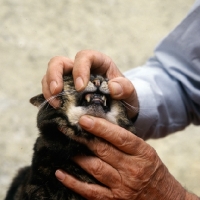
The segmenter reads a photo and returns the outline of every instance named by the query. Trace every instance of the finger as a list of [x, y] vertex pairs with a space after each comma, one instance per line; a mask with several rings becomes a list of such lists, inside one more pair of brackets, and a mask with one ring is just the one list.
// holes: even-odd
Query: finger
[[[62, 91], [63, 87], [63, 76], [65, 73], [69, 73], [72, 69], [73, 65], [73, 61], [65, 57], [59, 56], [53, 58], [49, 61], [47, 70], [46, 74], [42, 80], [42, 91], [44, 96], [47, 100], [54, 95], [55, 95]], [[57, 100], [56, 98], [51, 101], [48, 102], [54, 107], [59, 107], [60, 103], [58, 99]]]
[[[104, 119], [91, 116], [85, 116], [87, 115], [80, 117], [79, 124], [80, 124], [82, 128], [98, 137], [102, 138], [112, 144], [119, 149], [124, 152], [131, 155], [139, 155], [143, 152], [147, 150], [146, 149], [148, 145], [140, 138], [139, 138], [132, 133], [121, 127], [117, 125], [111, 123]], [[91, 146], [94, 150], [95, 146]], [[92, 142], [88, 144], [92, 145]]]
[[[110, 188], [114, 188], [116, 187], [116, 183], [118, 183], [121, 181], [121, 177], [118, 171], [117, 170], [107, 163], [96, 157], [86, 156], [78, 156], [73, 159], [80, 167], [81, 167], [90, 174], [96, 179], [103, 184]], [[115, 158], [115, 162], [117, 162], [116, 160], [116, 156]], [[122, 160], [121, 162], [123, 162]]]
[[124, 77], [119, 77], [112, 79], [108, 82], [108, 86], [110, 91], [110, 93], [113, 99], [124, 100], [124, 104], [127, 109], [128, 116], [131, 118], [137, 115], [139, 107], [139, 105], [137, 95], [133, 85], [131, 82], [131, 81]]
[[66, 57], [58, 56], [56, 56], [49, 61], [47, 70], [46, 75], [46, 81], [50, 91], [51, 95], [53, 95], [57, 94], [62, 91], [63, 87], [63, 75], [71, 72], [73, 67], [73, 61], [70, 59]]
[[[149, 146], [148, 151], [144, 153], [143, 152], [135, 156], [127, 154], [114, 147], [114, 146], [100, 139], [95, 139], [90, 141], [84, 142], [89, 148], [97, 157], [87, 157], [85, 156], [75, 157], [74, 161], [86, 171], [94, 177], [99, 181], [110, 188], [116, 188], [117, 184], [123, 180], [128, 180], [132, 176], [136, 176], [139, 178], [143, 177], [145, 179], [151, 175], [152, 171], [152, 163], [156, 164], [159, 160], [157, 156], [156, 152], [153, 148]], [[144, 169], [145, 166], [145, 171]]]
[[[91, 168], [88, 171], [88, 173], [92, 173], [96, 178], [98, 180], [104, 184], [111, 187], [115, 186], [112, 183], [116, 183], [116, 181], [120, 181], [120, 177], [118, 177], [119, 170], [123, 170], [126, 163], [128, 163], [132, 165], [135, 163], [131, 164], [133, 160], [133, 156], [126, 153], [116, 148], [111, 144], [105, 141], [98, 138], [89, 141], [79, 140], [83, 143], [94, 153], [97, 157], [89, 159], [83, 157], [79, 158], [79, 156], [77, 161], [79, 165], [83, 167], [87, 172], [87, 168]], [[103, 176], [103, 180], [101, 176], [102, 176], [106, 173], [109, 177], [110, 178], [104, 177]], [[108, 178], [111, 182], [111, 184], [107, 184], [108, 182]], [[83, 161], [82, 165], [85, 165], [85, 167], [81, 165], [81, 161]], [[105, 171], [104, 174], [100, 172]], [[80, 159], [80, 163], [78, 162], [79, 160]], [[87, 164], [86, 162], [87, 159]], [[104, 161], [106, 162], [101, 162]], [[113, 171], [116, 170], [118, 171]]]
[[99, 52], [91, 50], [85, 50], [78, 52], [75, 58], [74, 63], [73, 74], [75, 85], [76, 90], [79, 91], [83, 90], [87, 85], [89, 80], [90, 75], [90, 71], [95, 74], [104, 75], [109, 79], [120, 76], [123, 76], [121, 72], [119, 71], [114, 63], [111, 58]]
[[104, 200], [103, 199], [107, 200], [108, 199], [113, 199], [113, 196], [111, 192], [108, 188], [100, 186], [100, 185], [86, 183], [78, 180], [72, 176], [60, 170], [57, 170], [55, 174], [58, 180], [64, 185], [73, 191], [79, 194], [83, 197], [90, 200], [100, 199]]
[[[102, 140], [94, 141], [94, 140], [87, 143], [87, 145], [93, 152], [97, 157], [82, 156], [78, 157], [78, 156], [74, 158], [74, 161], [86, 171], [94, 177], [103, 184], [109, 187], [110, 188], [115, 188], [117, 184], [115, 183], [118, 183], [122, 181], [122, 175], [124, 172], [128, 175], [131, 171], [133, 173], [131, 174], [136, 174], [138, 170], [138, 168], [142, 168], [138, 165], [140, 164], [142, 159], [134, 157], [123, 152], [117, 149], [110, 144], [109, 144]], [[126, 171], [129, 169], [129, 172]], [[147, 159], [146, 162], [148, 162]]]
[[46, 74], [43, 78], [41, 84], [42, 82], [42, 91], [45, 98], [46, 99], [50, 98], [51, 96], [51, 94], [48, 84], [47, 85]]
[[[46, 75], [45, 75], [42, 80], [42, 91], [44, 96], [46, 100], [50, 99], [50, 98], [52, 95], [49, 88], [48, 83], [47, 85]], [[48, 102], [55, 108], [59, 107], [60, 103], [60, 102], [59, 100], [55, 98], [56, 99], [54, 99], [51, 101]]]

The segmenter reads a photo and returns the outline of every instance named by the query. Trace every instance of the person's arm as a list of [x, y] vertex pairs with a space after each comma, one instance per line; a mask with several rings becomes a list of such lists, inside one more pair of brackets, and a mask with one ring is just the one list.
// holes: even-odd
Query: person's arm
[[125, 76], [131, 80], [137, 93], [139, 101], [139, 115], [135, 124], [137, 132], [142, 138], [146, 139], [151, 137], [156, 138], [161, 137], [173, 132], [181, 130], [191, 123], [200, 124], [200, 1], [198, 0], [188, 15], [177, 28], [170, 33], [157, 47], [155, 50], [155, 56], [148, 61], [145, 65], [129, 71], [125, 73]]

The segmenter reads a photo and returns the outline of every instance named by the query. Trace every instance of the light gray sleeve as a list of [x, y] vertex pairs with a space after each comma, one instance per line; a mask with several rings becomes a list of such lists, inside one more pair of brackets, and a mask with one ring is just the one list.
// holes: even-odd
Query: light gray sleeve
[[155, 56], [148, 61], [144, 66], [136, 68], [125, 73], [125, 76], [131, 80], [137, 92], [140, 106], [139, 111], [139, 115], [135, 123], [137, 132], [143, 139], [152, 138], [158, 138], [182, 129], [191, 123], [200, 124], [200, 0], [197, 0], [186, 18], [159, 44], [155, 50]]

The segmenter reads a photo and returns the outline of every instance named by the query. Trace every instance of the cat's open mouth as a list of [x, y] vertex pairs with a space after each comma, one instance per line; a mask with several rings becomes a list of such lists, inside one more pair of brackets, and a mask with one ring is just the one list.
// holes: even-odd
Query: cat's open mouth
[[85, 98], [88, 103], [101, 104], [103, 106], [107, 106], [107, 99], [105, 95], [97, 94], [93, 94], [89, 93], [85, 95]]
[[108, 80], [100, 76], [95, 76], [91, 75], [90, 80], [87, 86], [83, 92], [79, 93], [79, 102], [78, 104], [83, 107], [85, 107], [85, 110], [87, 110], [87, 112], [93, 115], [97, 115], [99, 111], [99, 113], [104, 114], [110, 111], [111, 104], [112, 102], [111, 101], [110, 94], [108, 86]]
[[98, 106], [96, 107], [101, 106], [103, 108], [104, 112], [108, 112], [106, 111], [110, 110], [110, 100], [109, 95], [107, 95], [100, 93], [87, 93], [85, 94], [84, 95], [82, 101], [82, 105], [87, 106], [85, 107], [94, 106]]

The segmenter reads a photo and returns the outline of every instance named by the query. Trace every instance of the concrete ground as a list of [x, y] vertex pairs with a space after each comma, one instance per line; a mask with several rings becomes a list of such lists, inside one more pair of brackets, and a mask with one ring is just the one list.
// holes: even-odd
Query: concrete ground
[[[153, 50], [156, 44], [170, 31], [175, 27], [186, 14], [195, 0], [170, 0], [166, 1], [156, 0], [149, 1], [145, 0], [136, 1], [130, 0], [123, 1], [117, 0], [105, 0], [101, 1], [93, 0], [84, 1], [80, 0], [41, 1], [7, 0], [0, 0], [1, 9], [0, 16], [0, 118], [0, 199], [3, 199], [10, 182], [19, 167], [29, 164], [31, 160], [32, 151], [32, 147], [36, 137], [37, 137], [36, 118], [37, 109], [29, 104], [29, 99], [33, 96], [41, 92], [41, 86], [40, 82], [46, 70], [47, 64], [51, 57], [58, 55], [64, 55], [73, 58], [78, 51], [82, 49], [94, 49], [103, 52], [111, 57], [122, 71], [141, 65], [145, 62], [147, 58], [153, 54]], [[199, 127], [190, 126], [186, 130], [159, 140], [149, 142], [156, 150], [173, 175], [189, 190], [200, 195], [200, 144]]]

